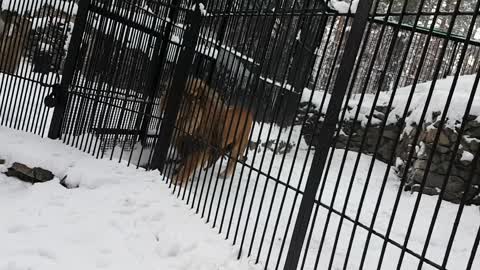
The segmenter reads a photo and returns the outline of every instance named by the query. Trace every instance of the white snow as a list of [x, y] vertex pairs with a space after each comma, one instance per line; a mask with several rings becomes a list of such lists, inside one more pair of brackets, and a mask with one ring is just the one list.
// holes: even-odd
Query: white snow
[[[456, 121], [462, 119], [465, 112], [466, 106], [472, 91], [475, 75], [465, 75], [459, 77], [456, 85], [447, 116], [449, 116], [445, 126], [454, 127]], [[433, 93], [426, 115], [426, 122], [430, 124], [433, 120], [433, 112], [443, 112], [453, 83], [454, 76], [449, 76], [448, 78], [437, 80]], [[409, 108], [410, 115], [407, 117], [406, 122], [408, 126], [418, 123], [426, 102], [431, 82], [416, 84], [411, 104]], [[368, 116], [373, 105], [375, 94], [365, 94], [362, 104], [359, 105], [361, 94], [353, 94], [348, 103], [349, 109], [346, 115], [346, 119], [353, 119], [357, 110], [360, 110], [360, 119], [364, 125], [366, 123], [365, 118], [361, 118], [366, 114]], [[408, 86], [397, 89], [392, 104], [393, 109], [390, 114], [386, 124], [396, 123], [398, 118], [402, 117], [412, 88], [412, 86]], [[387, 106], [392, 95], [392, 91], [381, 92], [376, 106]], [[473, 115], [480, 115], [480, 92], [477, 87], [477, 91], [470, 112]], [[318, 108], [319, 107], [325, 94], [325, 91], [313, 91], [312, 103]], [[312, 94], [311, 90], [305, 89], [302, 94], [302, 101], [307, 102]], [[325, 104], [322, 108], [322, 112], [325, 113], [330, 99], [330, 94], [327, 93], [325, 97]]]
[[275, 86], [283, 88], [290, 91], [293, 89], [293, 86], [285, 81], [283, 83], [278, 81], [274, 81], [273, 79], [261, 76], [259, 77], [262, 81], [263, 80], [270, 84], [274, 84]]
[[[208, 197], [207, 210], [212, 196], [214, 208], [220, 203], [220, 214], [226, 213], [226, 225], [232, 220], [232, 228], [228, 236], [230, 240], [239, 224], [239, 237], [246, 231], [245, 243], [242, 250], [244, 254], [252, 242], [252, 255], [261, 252], [260, 261], [264, 263], [271, 244], [272, 252], [267, 267], [274, 269], [277, 257], [282, 250], [281, 266], [284, 261], [293, 224], [287, 230], [288, 218], [292, 208], [294, 217], [298, 210], [300, 197], [295, 201], [296, 192], [292, 189], [286, 189], [284, 185], [275, 185], [275, 181], [271, 180], [246, 167], [238, 166], [233, 179], [227, 179], [222, 187]], [[354, 172], [355, 159], [360, 154], [336, 149], [334, 155], [326, 182], [320, 182], [324, 186], [321, 202], [340, 212], [345, 206], [345, 215], [354, 219], [359, 212], [359, 222], [369, 227], [387, 168], [385, 163], [375, 160], [362, 209], [358, 210], [360, 200], [366, 181], [372, 157], [361, 153], [358, 170]], [[313, 153], [309, 153], [303, 140], [297, 141], [300, 134], [300, 126], [293, 128], [292, 141], [300, 148], [296, 157], [293, 150], [283, 159], [283, 155], [276, 155], [262, 147], [248, 153], [247, 164], [275, 178], [291, 187], [303, 190]], [[464, 269], [475, 239], [471, 238], [478, 231], [480, 222], [480, 212], [476, 206], [467, 206], [459, 223], [459, 227], [447, 265], [448, 269]], [[459, 205], [443, 201], [440, 210], [428, 249], [427, 258], [435, 262], [441, 262]], [[408, 249], [421, 254], [438, 197], [423, 195], [408, 245]], [[392, 212], [400, 181], [390, 167], [374, 228], [375, 232], [385, 235]], [[418, 193], [409, 193], [401, 191], [398, 210], [393, 223], [391, 239], [399, 243], [403, 243]], [[320, 241], [322, 237], [328, 210], [320, 205], [304, 269], [313, 269]], [[319, 265], [328, 265], [330, 260], [340, 218], [338, 214], [332, 213], [320, 258]], [[333, 269], [343, 269], [343, 263], [353, 227], [352, 222], [344, 220], [339, 237], [340, 241], [334, 254]], [[357, 226], [347, 269], [358, 269], [359, 264], [368, 231]], [[281, 129], [277, 126], [264, 125], [262, 133], [260, 124], [255, 124], [252, 140], [266, 142], [268, 138], [287, 139], [291, 128]], [[384, 239], [374, 235], [370, 243], [364, 269], [375, 269]], [[395, 269], [401, 250], [388, 242], [382, 269]], [[418, 260], [410, 254], [406, 254], [402, 269], [416, 269]], [[211, 171], [201, 173], [193, 184], [200, 190], [203, 183], [209, 179]], [[238, 191], [238, 198], [246, 198], [245, 209], [240, 217], [241, 199], [238, 200], [234, 211], [233, 201]], [[206, 194], [194, 204], [202, 210]], [[345, 154], [346, 160], [342, 175], [340, 174], [341, 162]], [[348, 185], [353, 178], [351, 194], [347, 201]], [[260, 236], [265, 232], [264, 243], [260, 249]], [[480, 260], [476, 260], [472, 269], [480, 268]], [[425, 263], [422, 269], [435, 269]], [[277, 220], [279, 225], [274, 235], [274, 226]], [[337, 195], [333, 196], [336, 184], [338, 184]], [[302, 175], [305, 160], [307, 171]], [[253, 210], [250, 214], [246, 213], [249, 206]], [[223, 198], [219, 201], [218, 194], [223, 194]], [[271, 206], [270, 219], [267, 214]], [[216, 175], [218, 167], [212, 171]], [[282, 243], [285, 239], [286, 243], [282, 249]], [[229, 195], [228, 204], [225, 198]], [[256, 221], [258, 225], [254, 232]], [[255, 151], [257, 155], [254, 160]]]
[[471, 142], [475, 142], [480, 143], [480, 139], [474, 138], [467, 135], [466, 135], [462, 137], [464, 138], [462, 139], [466, 140], [464, 141], [470, 144]]
[[[221, 44], [216, 40], [212, 38], [208, 38], [204, 36], [200, 36], [200, 39], [197, 45], [196, 50], [198, 52], [213, 58], [217, 59], [219, 53], [216, 47], [219, 47], [229, 54], [232, 54], [243, 59], [244, 60], [246, 60], [251, 63], [255, 63], [254, 59], [238, 51], [237, 51], [232, 47], [228, 46], [224, 44]], [[228, 57], [223, 55], [222, 55], [222, 57]]]
[[[198, 3], [198, 4], [200, 11], [200, 12], [202, 16], [206, 16], [207, 15], [207, 11], [205, 5], [202, 3]], [[197, 6], [197, 4], [193, 4], [195, 5], [192, 5], [190, 9], [194, 11], [196, 10]]]
[[41, 166], [52, 170], [57, 177], [67, 176], [67, 181], [72, 184], [79, 184], [81, 188], [67, 189], [60, 185], [58, 178], [46, 183], [31, 185], [0, 174], [0, 211], [2, 215], [0, 222], [0, 269], [10, 270], [17, 269], [47, 270], [64, 269], [110, 269], [114, 270], [129, 269], [199, 269], [203, 270], [220, 269], [261, 269], [261, 265], [254, 266], [247, 258], [237, 262], [235, 253], [230, 244], [222, 239], [171, 193], [167, 186], [161, 181], [158, 172], [147, 172], [104, 160], [95, 160], [89, 155], [68, 147], [59, 142], [40, 138], [34, 135], [13, 131], [0, 126], [0, 156], [9, 162], [18, 161], [34, 166]]
[[474, 158], [474, 155], [471, 153], [467, 151], [463, 151], [462, 154], [461, 161], [470, 162], [472, 162]]
[[[296, 217], [301, 196], [295, 200], [296, 192], [246, 167], [238, 166], [233, 179], [221, 180], [214, 193], [213, 183], [194, 199], [190, 200], [190, 205], [201, 210], [206, 206], [205, 217], [212, 224], [218, 206], [217, 230], [223, 222], [222, 233], [226, 233], [230, 221], [229, 239], [233, 239], [237, 224], [239, 228], [235, 247], [216, 234], [180, 201], [172, 197], [157, 172], [146, 172], [126, 167], [125, 163], [94, 159], [57, 141], [43, 140], [33, 135], [0, 128], [0, 156], [10, 162], [17, 161], [50, 169], [59, 177], [67, 176], [67, 183], [81, 188], [68, 190], [60, 186], [57, 179], [49, 183], [31, 186], [0, 176], [0, 210], [6, 218], [0, 220], [0, 239], [6, 239], [6, 244], [0, 246], [0, 269], [61, 269], [68, 268], [89, 269], [103, 267], [110, 269], [130, 269], [134, 267], [146, 269], [246, 269], [253, 267], [249, 261], [234, 261], [242, 234], [246, 232], [243, 255], [252, 243], [252, 260], [261, 251], [260, 263], [264, 264], [271, 244], [272, 252], [267, 266], [272, 269], [281, 250], [281, 265], [284, 260], [293, 224], [286, 230], [291, 210]], [[362, 154], [357, 172], [353, 171], [358, 153], [335, 150], [328, 176], [322, 183], [323, 191], [320, 201], [340, 212], [345, 208], [345, 215], [354, 219], [359, 212], [358, 207], [372, 157]], [[300, 135], [300, 127], [296, 126], [292, 131], [292, 141], [300, 148], [296, 157], [293, 150], [283, 158], [260, 146], [254, 160], [255, 151], [249, 151], [247, 164], [299, 190], [303, 190], [312, 156]], [[480, 222], [480, 212], [476, 206], [465, 206], [448, 264], [448, 269], [464, 269]], [[446, 202], [442, 203], [426, 256], [436, 262], [441, 262], [459, 205]], [[408, 245], [410, 250], [421, 254], [437, 197], [423, 195]], [[375, 161], [358, 222], [369, 226], [373, 213], [387, 168], [386, 164]], [[399, 185], [398, 178], [390, 169], [374, 227], [376, 233], [385, 234]], [[399, 207], [393, 223], [391, 239], [403, 244], [417, 194], [401, 192]], [[322, 236], [328, 211], [320, 206], [306, 262], [306, 269], [312, 269]], [[320, 265], [328, 265], [341, 215], [332, 213], [320, 259]], [[350, 221], [344, 220], [333, 262], [334, 268], [342, 268], [353, 225]], [[358, 269], [368, 230], [357, 228], [347, 269]], [[287, 139], [291, 129], [267, 125], [260, 131], [261, 125], [255, 124], [252, 141], [276, 138]], [[375, 269], [383, 242], [381, 238], [373, 235], [366, 258], [365, 269]], [[388, 242], [382, 269], [394, 269], [401, 250]], [[190, 183], [199, 188], [207, 183], [212, 171], [206, 171]], [[402, 269], [416, 269], [419, 260], [407, 253]], [[345, 167], [340, 175], [341, 160], [345, 154], [346, 160]], [[347, 201], [348, 187], [352, 178], [352, 192]], [[473, 269], [480, 268], [480, 260], [475, 260]], [[263, 244], [260, 250], [260, 236], [265, 232]], [[241, 217], [241, 200], [246, 197]], [[274, 235], [274, 226], [277, 220], [279, 225]], [[219, 166], [218, 162], [212, 172], [217, 173]], [[302, 175], [305, 160], [307, 171]], [[234, 200], [238, 191], [238, 198], [234, 208]], [[425, 264], [423, 269], [434, 269]], [[333, 196], [337, 184], [337, 195]]]
[[343, 14], [346, 13], [350, 13], [348, 12], [354, 13], [356, 12], [359, 0], [350, 0], [350, 2], [343, 0], [330, 0], [328, 3], [331, 8], [338, 11], [338, 12]]
[[200, 9], [201, 13], [202, 16], [206, 16], [207, 15], [207, 11], [205, 5], [202, 3], [200, 3], [198, 4]]
[[301, 30], [299, 30], [297, 34], [296, 39], [298, 41], [300, 41], [301, 37]]
[[50, 45], [43, 42], [42, 42], [38, 45], [40, 45], [40, 49], [41, 51], [48, 52], [51, 48], [51, 46]]

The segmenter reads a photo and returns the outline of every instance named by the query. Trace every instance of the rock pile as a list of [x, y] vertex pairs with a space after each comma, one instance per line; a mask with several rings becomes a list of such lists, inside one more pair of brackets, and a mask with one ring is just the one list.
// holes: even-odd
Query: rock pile
[[[374, 111], [370, 126], [366, 127], [365, 122], [349, 120], [343, 123], [335, 147], [342, 149], [346, 148], [368, 154], [376, 153], [377, 159], [395, 166], [397, 175], [406, 180], [405, 190], [419, 192], [423, 178], [425, 178], [425, 184], [422, 192], [431, 195], [439, 195], [445, 185], [443, 199], [459, 204], [462, 199], [464, 192], [468, 190], [465, 199], [467, 204], [475, 204], [480, 205], [480, 160], [475, 158], [475, 154], [479, 151], [480, 143], [480, 117], [473, 115], [468, 116], [464, 134], [460, 139], [458, 134], [461, 123], [454, 127], [445, 127], [440, 132], [437, 146], [433, 149], [435, 137], [438, 131], [439, 120], [433, 117], [434, 123], [425, 123], [419, 130], [419, 134], [409, 166], [407, 165], [417, 130], [417, 126], [401, 126], [402, 121], [398, 120], [398, 123], [390, 123], [381, 130], [387, 111], [387, 107], [377, 106]], [[325, 115], [314, 108], [307, 110], [308, 104], [302, 103], [302, 112], [297, 119], [297, 124], [306, 121], [303, 131], [303, 136], [307, 144], [317, 145], [322, 139], [320, 128]], [[454, 154], [455, 146], [459, 140], [459, 150]], [[320, 120], [319, 124], [315, 124], [316, 119]], [[434, 116], [439, 116], [440, 112], [436, 112]]]
[[[460, 203], [466, 190], [465, 199], [467, 204], [475, 204], [480, 205], [479, 187], [480, 183], [480, 160], [474, 158], [479, 149], [480, 137], [480, 119], [472, 115], [466, 124], [466, 130], [461, 138], [459, 138], [459, 126], [453, 128], [447, 127], [441, 129], [438, 135], [438, 122], [426, 125], [420, 131], [412, 160], [407, 171], [407, 167], [408, 157], [415, 134], [415, 129], [404, 132], [400, 147], [399, 161], [397, 165], [398, 172], [400, 176], [407, 175], [407, 181], [406, 190], [419, 191], [423, 181], [425, 186], [422, 192], [432, 195], [438, 195], [445, 186], [443, 198], [451, 202]], [[438, 136], [438, 141], [434, 149], [436, 136]], [[457, 151], [454, 150], [458, 147]]]

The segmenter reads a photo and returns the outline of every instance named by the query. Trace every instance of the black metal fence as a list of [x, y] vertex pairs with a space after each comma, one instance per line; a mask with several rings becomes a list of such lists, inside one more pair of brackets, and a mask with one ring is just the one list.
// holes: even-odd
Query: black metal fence
[[[237, 247], [239, 257], [248, 256], [269, 269], [479, 269], [480, 261], [477, 251], [480, 239], [480, 217], [476, 205], [480, 204], [480, 101], [478, 97], [480, 28], [478, 1], [413, 0], [409, 1], [363, 0], [353, 2], [312, 0], [232, 0], [193, 1], [181, 0], [82, 0], [78, 1], [48, 0], [16, 1], [0, 0], [2, 6], [0, 28], [0, 124], [6, 126], [56, 138], [100, 158], [108, 158], [150, 169], [161, 169], [165, 181], [182, 200]], [[192, 101], [190, 90], [202, 88], [203, 95], [216, 98], [210, 103]], [[182, 166], [189, 166], [188, 157], [195, 161], [194, 170], [180, 186]], [[234, 155], [235, 146], [246, 136], [249, 140], [245, 153]], [[255, 121], [250, 132], [243, 132], [249, 124], [238, 112], [250, 114]], [[221, 177], [222, 172], [231, 161], [235, 164], [231, 176]]]

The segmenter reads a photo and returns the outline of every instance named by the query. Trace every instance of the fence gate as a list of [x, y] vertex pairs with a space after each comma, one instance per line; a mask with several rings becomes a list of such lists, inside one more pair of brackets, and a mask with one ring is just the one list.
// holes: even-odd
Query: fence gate
[[[185, 63], [191, 62], [193, 57], [192, 52], [200, 25], [198, 15], [185, 3], [178, 1], [157, 1], [147, 6], [145, 1], [95, 1], [83, 0], [78, 2], [78, 10], [63, 73], [61, 85], [55, 89], [50, 97], [55, 106], [49, 133], [50, 138], [61, 138], [68, 144], [74, 145], [99, 157], [121, 157], [138, 165], [146, 165], [153, 157], [153, 147], [158, 139], [170, 135], [160, 132], [162, 114], [160, 110], [160, 99], [166, 93], [166, 89], [183, 89], [189, 69]], [[166, 119], [163, 123], [164, 131], [170, 122]], [[165, 151], [160, 147], [158, 152]], [[188, 23], [188, 27], [182, 27]]]

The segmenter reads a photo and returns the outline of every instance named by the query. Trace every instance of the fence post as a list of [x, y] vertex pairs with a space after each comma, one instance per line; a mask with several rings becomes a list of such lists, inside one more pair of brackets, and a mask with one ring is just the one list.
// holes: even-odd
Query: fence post
[[61, 135], [61, 129], [65, 113], [68, 100], [68, 90], [72, 82], [76, 66], [76, 64], [82, 41], [82, 37], [85, 29], [89, 6], [91, 0], [80, 0], [78, 4], [78, 9], [74, 24], [74, 26], [68, 49], [62, 76], [61, 84], [59, 88], [54, 89], [53, 95], [55, 99], [55, 106], [49, 130], [48, 137], [52, 139], [58, 139]]
[[159, 138], [155, 146], [154, 152], [151, 164], [149, 168], [163, 171], [165, 161], [173, 134], [174, 129], [177, 116], [180, 108], [182, 96], [186, 86], [190, 68], [193, 62], [197, 42], [199, 35], [201, 24], [201, 12], [197, 3], [193, 11], [187, 11], [186, 20], [185, 24], [187, 27], [184, 34], [182, 47], [172, 80], [171, 88], [168, 94], [164, 117], [161, 124]]
[[164, 33], [161, 38], [157, 37], [153, 54], [155, 58], [153, 62], [153, 66], [152, 71], [149, 78], [149, 82], [146, 87], [147, 91], [148, 102], [145, 109], [143, 119], [141, 120], [140, 135], [140, 141], [143, 146], [146, 142], [148, 137], [148, 127], [150, 123], [155, 95], [157, 92], [159, 83], [161, 79], [162, 75], [162, 70], [164, 67], [166, 62], [167, 56], [170, 46], [168, 40], [173, 29], [173, 25], [176, 21], [178, 14], [178, 10], [179, 0], [173, 0], [171, 4], [172, 7], [167, 18], [169, 19], [166, 25]]
[[303, 197], [300, 206], [292, 236], [284, 268], [286, 270], [290, 270], [297, 269], [298, 264], [315, 201], [315, 199], [330, 148], [333, 142], [334, 133], [336, 129], [344, 98], [356, 60], [366, 26], [368, 21], [368, 17], [372, 2], [372, 0], [360, 0], [358, 6], [347, 42], [344, 49], [344, 52], [338, 72], [324, 122], [319, 133], [324, 137], [316, 147], [316, 149], [307, 180]]

